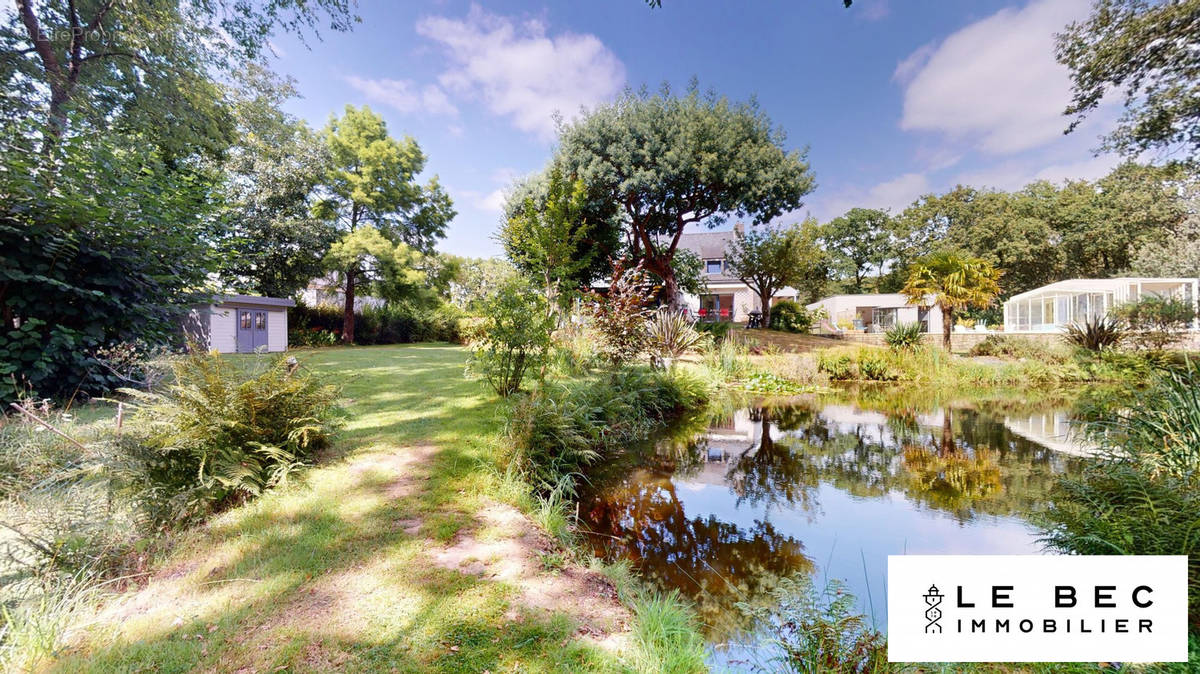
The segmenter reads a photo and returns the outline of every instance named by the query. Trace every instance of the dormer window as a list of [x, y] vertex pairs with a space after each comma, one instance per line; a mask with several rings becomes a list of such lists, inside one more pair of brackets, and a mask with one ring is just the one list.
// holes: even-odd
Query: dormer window
[[706, 273], [709, 275], [717, 275], [723, 272], [723, 260], [719, 259], [705, 260], [706, 268]]

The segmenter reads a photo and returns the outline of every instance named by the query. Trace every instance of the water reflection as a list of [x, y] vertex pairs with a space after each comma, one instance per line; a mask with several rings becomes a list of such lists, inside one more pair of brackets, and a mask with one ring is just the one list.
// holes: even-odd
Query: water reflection
[[780, 577], [800, 573], [845, 579], [862, 600], [882, 607], [887, 554], [936, 553], [1017, 554], [1037, 551], [1036, 536], [1026, 522], [1059, 475], [1079, 469], [1079, 458], [1037, 441], [1028, 421], [1044, 414], [1067, 416], [1062, 410], [1011, 409], [1012, 402], [956, 402], [897, 404], [895, 395], [879, 406], [871, 395], [849, 394], [837, 397], [755, 405], [729, 410], [688, 433], [686, 439], [635, 448], [595, 473], [580, 510], [597, 551], [610, 558], [628, 558], [649, 578], [665, 588], [676, 588], [694, 599], [715, 643], [743, 628], [735, 603], [761, 601]]

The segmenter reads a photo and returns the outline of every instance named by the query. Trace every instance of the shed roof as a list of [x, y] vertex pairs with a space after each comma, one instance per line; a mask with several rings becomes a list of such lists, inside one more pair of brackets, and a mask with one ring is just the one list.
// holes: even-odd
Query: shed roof
[[281, 307], [292, 307], [296, 305], [295, 300], [288, 298], [280, 298], [261, 296], [234, 294], [236, 295], [217, 295], [213, 297], [213, 304], [236, 304]]

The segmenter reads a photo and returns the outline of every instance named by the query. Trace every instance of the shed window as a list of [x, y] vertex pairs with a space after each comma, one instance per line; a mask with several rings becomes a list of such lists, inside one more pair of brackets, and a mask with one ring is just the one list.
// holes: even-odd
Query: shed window
[[241, 329], [247, 330], [251, 329], [251, 316], [249, 312], [243, 312], [240, 317], [241, 325]]
[[264, 330], [266, 327], [266, 312], [257, 312], [255, 315], [255, 325], [256, 329], [260, 330]]

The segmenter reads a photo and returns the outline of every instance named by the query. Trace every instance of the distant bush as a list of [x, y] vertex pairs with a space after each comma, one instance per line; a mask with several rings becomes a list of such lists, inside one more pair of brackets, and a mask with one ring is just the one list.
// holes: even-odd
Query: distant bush
[[770, 329], [794, 333], [806, 333], [810, 332], [815, 322], [811, 313], [804, 307], [792, 300], [783, 300], [770, 307]]
[[886, 353], [874, 353], [870, 351], [864, 350], [859, 353], [858, 362], [858, 368], [861, 379], [869, 381], [893, 381], [899, 379], [901, 375], [890, 367]]
[[[407, 303], [393, 303], [378, 307], [366, 307], [356, 313], [355, 328], [355, 343], [365, 345], [444, 341], [458, 343], [464, 341], [465, 315], [460, 309], [448, 304], [429, 306]], [[301, 304], [289, 311], [289, 344], [295, 346], [330, 346], [330, 336], [339, 342], [344, 319], [343, 310], [339, 307], [328, 305], [309, 306]]]
[[1161, 350], [1179, 341], [1197, 316], [1191, 304], [1180, 299], [1149, 296], [1138, 301], [1119, 306], [1114, 311], [1115, 315], [1125, 321], [1130, 331], [1129, 338], [1135, 344], [1144, 349]]
[[1090, 317], [1081, 322], [1074, 323], [1068, 326], [1064, 338], [1067, 343], [1090, 351], [1099, 352], [1117, 347], [1126, 337], [1128, 333], [1119, 319], [1109, 316]]
[[710, 370], [725, 379], [741, 379], [750, 373], [754, 369], [748, 357], [749, 353], [747, 347], [732, 339], [727, 339], [707, 348], [703, 357], [703, 363]]
[[914, 349], [921, 345], [922, 341], [922, 332], [920, 323], [912, 322], [907, 323], [897, 323], [887, 330], [885, 334], [885, 340], [889, 347], [894, 350], [905, 349]]
[[696, 329], [700, 332], [712, 336], [714, 342], [720, 342], [725, 340], [728, 336], [732, 326], [731, 322], [701, 322], [696, 325]]
[[175, 362], [173, 381], [162, 394], [124, 390], [135, 401], [129, 425], [117, 449], [121, 457], [113, 468], [124, 492], [128, 493], [156, 525], [196, 518], [245, 500], [284, 481], [296, 468], [310, 461], [328, 442], [336, 418], [338, 389], [324, 383], [283, 355], [274, 356], [266, 365], [246, 373], [236, 364], [215, 354], [197, 352]]
[[1024, 358], [1041, 358], [1046, 356], [1049, 349], [1045, 346], [1029, 338], [1009, 335], [989, 335], [982, 341], [974, 345], [967, 355], [1005, 358], [1017, 360]]
[[530, 288], [524, 281], [515, 278], [505, 282], [497, 292], [482, 303], [484, 314], [479, 340], [473, 343], [469, 370], [485, 379], [495, 392], [502, 396], [508, 396], [520, 390], [527, 376], [538, 371], [547, 362], [554, 322], [544, 297]]
[[823, 351], [818, 353], [818, 371], [824, 373], [832, 380], [850, 380], [855, 378], [855, 359], [848, 353], [832, 353], [828, 351]]

